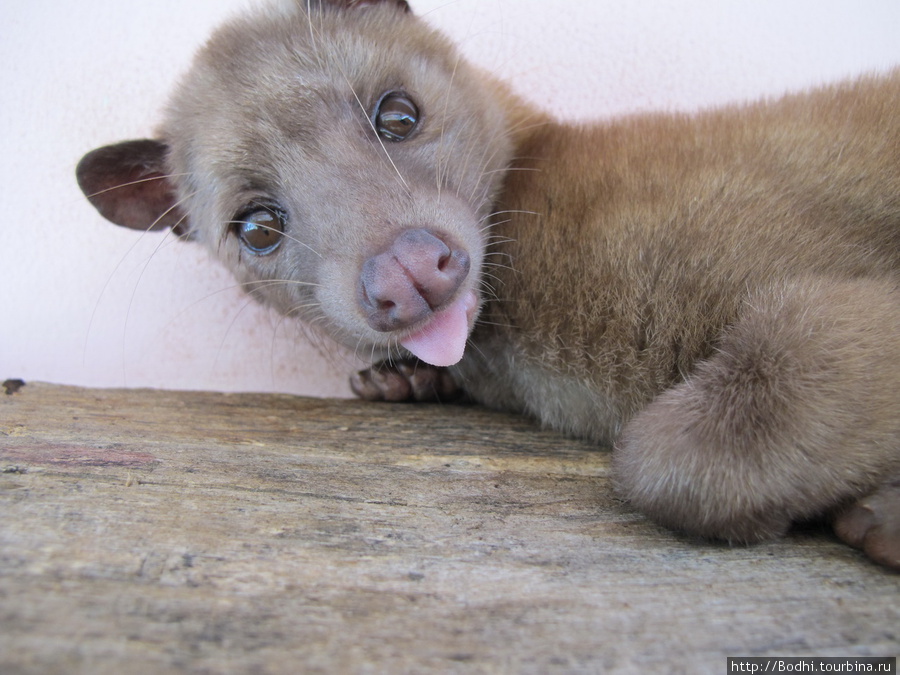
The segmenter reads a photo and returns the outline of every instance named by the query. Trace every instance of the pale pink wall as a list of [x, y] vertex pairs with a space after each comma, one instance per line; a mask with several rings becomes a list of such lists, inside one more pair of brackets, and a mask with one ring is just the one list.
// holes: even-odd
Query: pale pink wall
[[[142, 236], [106, 225], [86, 204], [75, 187], [71, 171], [81, 154], [99, 144], [151, 134], [170, 86], [213, 25], [251, 0], [155, 0], [151, 3], [94, 0], [72, 3], [45, 0], [6, 0], [0, 9], [0, 189], [4, 206], [0, 234], [0, 379], [14, 377], [90, 385], [285, 391], [321, 395], [346, 395], [345, 373], [355, 366], [351, 357], [309, 347], [300, 329], [247, 302], [221, 270], [194, 247], [175, 244], [162, 235]], [[510, 79], [521, 93], [571, 120], [651, 109], [689, 109], [768, 94], [900, 63], [900, 4], [895, 0], [566, 0], [411, 0], [414, 9], [458, 39], [469, 56]]]

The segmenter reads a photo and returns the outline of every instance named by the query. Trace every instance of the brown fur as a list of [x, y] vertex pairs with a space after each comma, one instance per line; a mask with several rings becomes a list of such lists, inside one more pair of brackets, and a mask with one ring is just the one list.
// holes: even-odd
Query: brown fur
[[[865, 519], [852, 510], [838, 522], [841, 535], [885, 564], [900, 567], [900, 496], [895, 488], [879, 493], [900, 471], [900, 71], [768, 102], [692, 115], [645, 115], [589, 126], [558, 124], [526, 106], [493, 79], [464, 64], [451, 46], [395, 2], [325, 3], [308, 17], [303, 9], [252, 16], [229, 24], [215, 35], [174, 97], [161, 136], [167, 159], [147, 169], [147, 177], [169, 172], [190, 236], [209, 247], [253, 290], [286, 313], [299, 313], [334, 338], [377, 359], [402, 357], [397, 333], [374, 331], [359, 313], [357, 294], [360, 266], [406, 228], [426, 226], [462, 244], [472, 257], [472, 270], [461, 292], [478, 291], [481, 305], [465, 359], [450, 371], [468, 394], [488, 405], [527, 413], [556, 428], [616, 445], [614, 463], [621, 494], [657, 520], [680, 530], [742, 543], [779, 535], [795, 521], [836, 513], [870, 494]], [[247, 201], [275, 197], [292, 215], [286, 243], [272, 256], [248, 256], [232, 235], [233, 216]], [[420, 103], [423, 118], [415, 137], [398, 144], [375, 143], [365, 113], [383, 92], [400, 87]], [[422, 382], [447, 384], [443, 375], [403, 366], [357, 380], [358, 389], [371, 398], [422, 397]], [[88, 156], [78, 173], [95, 204], [115, 193], [107, 161]]]

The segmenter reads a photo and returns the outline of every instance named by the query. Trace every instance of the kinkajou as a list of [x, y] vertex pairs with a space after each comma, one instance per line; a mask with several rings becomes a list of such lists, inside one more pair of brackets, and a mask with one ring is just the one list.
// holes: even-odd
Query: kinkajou
[[107, 219], [133, 229], [169, 229], [210, 249], [240, 280], [280, 311], [298, 316], [378, 365], [354, 378], [357, 393], [372, 399], [424, 398], [457, 387], [482, 404], [532, 415], [547, 426], [614, 446], [613, 462], [619, 493], [652, 518], [677, 530], [736, 543], [778, 537], [798, 520], [832, 518], [839, 536], [884, 565], [900, 566], [900, 70], [770, 101], [691, 114], [645, 114], [589, 125], [564, 124], [523, 102], [499, 81], [463, 61], [453, 45], [412, 13], [404, 0], [298, 0], [248, 12], [215, 32], [175, 91], [157, 137], [100, 148], [84, 157], [77, 172], [84, 193]]

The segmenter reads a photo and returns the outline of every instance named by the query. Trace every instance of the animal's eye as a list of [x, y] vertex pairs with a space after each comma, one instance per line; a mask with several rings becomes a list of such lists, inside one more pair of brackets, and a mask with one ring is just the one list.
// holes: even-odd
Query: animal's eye
[[377, 105], [373, 117], [373, 122], [376, 130], [382, 138], [392, 141], [403, 141], [412, 133], [419, 121], [419, 111], [416, 105], [404, 92], [389, 92], [383, 96]]
[[272, 253], [279, 245], [283, 238], [287, 218], [285, 213], [279, 209], [272, 207], [255, 204], [239, 214], [234, 223], [234, 230], [245, 249], [256, 255], [264, 255]]

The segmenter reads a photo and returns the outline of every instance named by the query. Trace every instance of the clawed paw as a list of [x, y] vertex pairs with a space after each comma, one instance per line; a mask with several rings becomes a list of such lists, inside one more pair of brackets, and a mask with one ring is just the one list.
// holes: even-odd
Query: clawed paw
[[900, 480], [895, 480], [881, 486], [877, 491], [859, 501], [840, 513], [835, 519], [834, 524], [835, 531], [839, 538], [852, 546], [862, 549], [873, 561], [900, 571]]
[[445, 402], [456, 401], [463, 398], [463, 392], [447, 369], [432, 366], [416, 360], [404, 360], [381, 363], [353, 375], [350, 380], [351, 388], [362, 400], [396, 402]]

